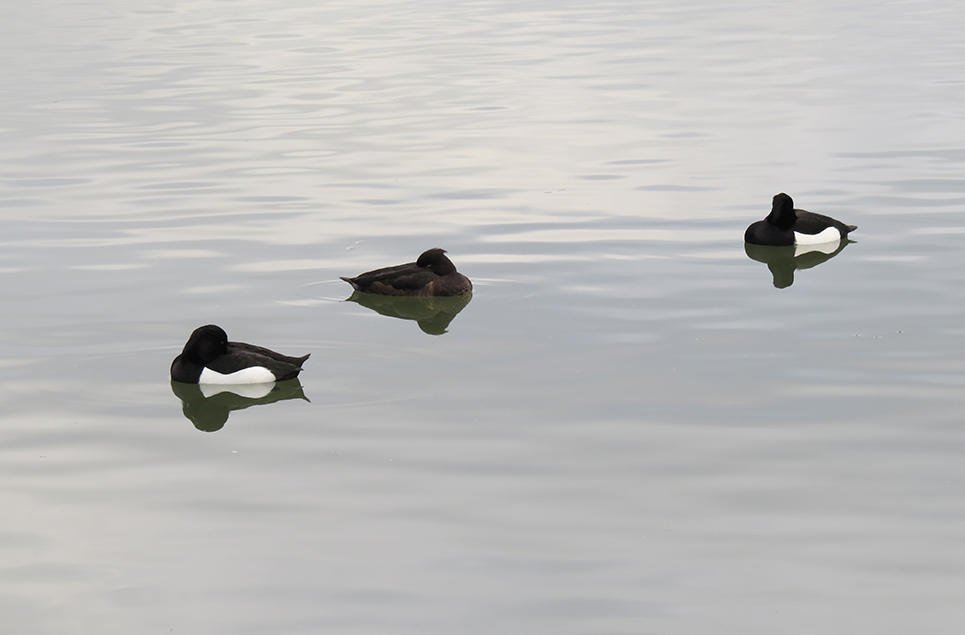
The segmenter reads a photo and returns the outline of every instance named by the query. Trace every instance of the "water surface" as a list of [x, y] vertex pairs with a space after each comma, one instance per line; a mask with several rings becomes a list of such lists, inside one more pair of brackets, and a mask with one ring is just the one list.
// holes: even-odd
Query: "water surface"
[[[0, 606], [7, 628], [18, 633], [668, 633], [959, 632], [962, 627], [965, 343], [965, 215], [962, 13], [954, 3], [822, 3], [782, 8], [760, 3], [725, 9], [711, 3], [287, 2], [31, 3], [0, 9], [0, 135], [0, 503]], [[193, 327], [220, 323], [231, 337], [294, 354], [312, 353], [298, 387], [200, 402], [228, 418], [196, 427], [169, 381], [168, 369]], [[437, 334], [354, 302], [340, 277], [411, 260], [439, 245], [474, 283], [474, 297]], [[776, 288], [771, 269], [746, 254], [741, 235], [782, 190], [800, 206], [860, 226], [851, 245]]]

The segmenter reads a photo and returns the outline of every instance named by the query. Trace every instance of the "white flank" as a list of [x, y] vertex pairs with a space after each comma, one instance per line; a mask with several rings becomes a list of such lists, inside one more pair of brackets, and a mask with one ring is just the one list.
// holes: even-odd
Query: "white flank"
[[258, 366], [246, 368], [229, 374], [222, 374], [205, 367], [202, 371], [199, 381], [200, 384], [219, 384], [223, 385], [232, 384], [251, 384], [273, 382], [275, 381], [275, 376], [267, 368]]
[[206, 399], [223, 392], [228, 392], [243, 397], [251, 399], [259, 399], [269, 394], [275, 385], [274, 382], [266, 383], [228, 385], [220, 384], [199, 384], [201, 392]]
[[795, 257], [808, 253], [818, 252], [826, 254], [832, 254], [839, 246], [839, 241], [833, 241], [824, 243], [809, 245], [795, 245]]
[[837, 241], [841, 240], [841, 232], [836, 228], [832, 226], [817, 234], [805, 234], [794, 231], [795, 241], [795, 245], [810, 244], [816, 244]]

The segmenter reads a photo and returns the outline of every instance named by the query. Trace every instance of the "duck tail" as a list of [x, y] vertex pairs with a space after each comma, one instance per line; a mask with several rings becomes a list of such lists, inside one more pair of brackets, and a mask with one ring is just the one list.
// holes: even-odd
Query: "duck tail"
[[355, 290], [359, 290], [360, 287], [354, 278], [344, 277], [340, 277], [340, 279], [350, 284]]

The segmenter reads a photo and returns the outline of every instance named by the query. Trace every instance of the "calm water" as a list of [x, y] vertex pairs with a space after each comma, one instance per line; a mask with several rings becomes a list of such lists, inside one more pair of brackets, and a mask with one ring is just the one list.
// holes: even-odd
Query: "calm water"
[[[95, 2], [22, 2], [0, 9], [0, 602], [5, 633], [574, 633], [960, 633], [965, 626], [965, 254], [964, 12], [955, 2], [756, 3], [729, 10], [710, 2]], [[175, 392], [167, 370], [193, 328], [213, 321], [235, 338], [311, 357], [300, 380], [267, 394]], [[430, 324], [386, 316], [353, 301], [340, 276], [407, 261], [433, 246], [443, 246], [476, 287], [469, 305], [393, 308]], [[853, 242], [830, 260], [768, 265], [745, 254], [742, 233], [782, 190], [803, 207], [859, 225]]]

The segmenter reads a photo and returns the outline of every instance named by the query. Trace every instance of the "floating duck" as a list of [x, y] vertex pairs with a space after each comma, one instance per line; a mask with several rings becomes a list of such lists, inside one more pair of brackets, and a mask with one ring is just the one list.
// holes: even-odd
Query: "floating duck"
[[746, 243], [767, 246], [790, 246], [836, 242], [847, 238], [849, 233], [857, 229], [855, 225], [847, 225], [835, 219], [823, 215], [794, 208], [793, 200], [788, 194], [781, 193], [774, 196], [771, 212], [765, 219], [752, 224], [747, 228], [744, 238]]
[[340, 277], [350, 284], [357, 292], [382, 295], [401, 296], [456, 296], [468, 293], [472, 290], [471, 280], [457, 271], [455, 266], [445, 254], [445, 250], [438, 248], [432, 248], [421, 254], [416, 262], [374, 270], [352, 278]]
[[176, 357], [171, 366], [171, 381], [194, 384], [252, 384], [288, 380], [297, 377], [309, 355], [301, 357], [289, 357], [262, 347], [239, 342], [228, 342], [225, 330], [215, 325], [207, 325], [198, 328], [192, 333], [181, 354]]

